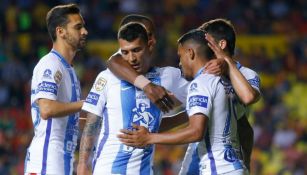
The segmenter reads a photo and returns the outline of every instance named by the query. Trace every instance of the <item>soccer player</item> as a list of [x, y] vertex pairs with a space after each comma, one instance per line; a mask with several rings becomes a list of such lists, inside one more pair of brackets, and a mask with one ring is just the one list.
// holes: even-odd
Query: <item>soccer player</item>
[[181, 144], [197, 142], [198, 155], [194, 157], [199, 158], [199, 174], [234, 174], [243, 175], [247, 171], [244, 167], [243, 161], [240, 157], [240, 144], [237, 135], [237, 126], [236, 111], [233, 110], [235, 96], [226, 86], [231, 82], [226, 78], [210, 74], [203, 73], [206, 64], [209, 60], [215, 58], [214, 53], [209, 47], [205, 36], [205, 32], [201, 30], [192, 30], [181, 37], [178, 41], [178, 53], [184, 76], [188, 80], [192, 80], [188, 89], [188, 96], [186, 100], [186, 109], [189, 116], [189, 123], [185, 128], [177, 130], [173, 132], [163, 133], [152, 133], [142, 126], [137, 125], [133, 125], [136, 131], [125, 129], [121, 130], [124, 134], [119, 135], [121, 141], [128, 146], [139, 147], [147, 146], [153, 144]]
[[46, 19], [48, 32], [53, 42], [52, 50], [40, 60], [34, 68], [31, 87], [31, 108], [33, 125], [35, 134], [27, 151], [25, 163], [25, 175], [36, 174], [72, 175], [73, 170], [74, 152], [77, 144], [79, 115], [83, 103], [80, 99], [80, 85], [72, 64], [77, 51], [83, 48], [86, 42], [86, 38], [88, 33], [84, 25], [84, 21], [80, 13], [78, 6], [74, 4], [54, 6], [48, 13]]
[[[162, 117], [162, 113], [146, 96], [142, 90], [125, 81], [119, 79], [109, 70], [105, 70], [98, 75], [92, 88], [86, 99], [82, 109], [88, 112], [86, 123], [81, 140], [78, 170], [78, 174], [89, 174], [93, 169], [93, 174], [153, 174], [152, 169], [152, 164], [154, 152], [154, 145], [144, 148], [135, 148], [122, 144], [117, 137], [121, 128], [132, 129], [132, 123], [141, 124], [151, 132], [157, 133]], [[176, 68], [168, 67], [160, 68], [151, 66], [151, 48], [146, 29], [141, 23], [128, 23], [120, 28], [118, 34], [118, 40], [122, 57], [138, 72], [155, 84], [163, 86], [166, 90], [171, 91], [183, 104], [185, 102], [188, 83], [185, 79], [181, 77], [181, 71]], [[93, 153], [93, 149], [95, 149], [93, 161], [91, 157]], [[100, 133], [98, 139], [97, 138], [98, 133]]]
[[[216, 19], [208, 21], [198, 28], [208, 33], [210, 35], [206, 35], [206, 38], [210, 44], [209, 45], [215, 52], [216, 58], [225, 60], [228, 66], [228, 72], [226, 75], [231, 82], [230, 89], [235, 92], [235, 94], [238, 98], [235, 103], [236, 107], [238, 123], [238, 134], [243, 154], [244, 162], [247, 168], [250, 169], [250, 159], [252, 151], [253, 143], [253, 130], [247, 119], [248, 111], [248, 106], [255, 103], [259, 100], [261, 95], [260, 90], [260, 79], [257, 73], [251, 69], [243, 66], [238, 62], [234, 61], [233, 57], [235, 49], [236, 35], [234, 27], [230, 21], [223, 19]], [[224, 50], [225, 52], [221, 51]]]

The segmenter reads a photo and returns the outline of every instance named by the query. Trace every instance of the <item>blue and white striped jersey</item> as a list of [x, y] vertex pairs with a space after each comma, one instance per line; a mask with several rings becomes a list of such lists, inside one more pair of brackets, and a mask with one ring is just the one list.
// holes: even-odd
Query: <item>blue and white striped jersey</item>
[[[203, 74], [201, 75], [191, 82], [188, 100], [187, 107], [191, 102], [192, 108], [188, 109], [189, 115], [199, 112], [203, 113], [209, 117], [208, 129], [205, 137], [202, 142], [190, 143], [185, 155], [179, 175], [210, 174], [215, 174], [231, 172], [232, 171], [243, 168], [242, 160], [240, 160], [241, 155], [239, 147], [239, 142], [237, 138], [237, 124], [236, 120], [240, 119], [247, 111], [246, 105], [241, 104], [229, 80], [209, 77], [213, 75], [208, 75], [205, 79]], [[237, 67], [253, 88], [260, 92], [260, 79], [256, 72], [237, 63]], [[198, 106], [206, 103], [197, 103], [202, 98], [195, 98], [197, 97], [206, 97], [203, 101], [208, 100], [207, 107]], [[224, 94], [224, 96], [218, 95], [216, 94]]]
[[[126, 128], [130, 129], [133, 123], [147, 127], [150, 132], [158, 132], [159, 126], [162, 118], [162, 114], [158, 108], [147, 98], [143, 91], [124, 81], [117, 78], [108, 70], [107, 70], [100, 73], [87, 97], [82, 109], [103, 118], [102, 126], [96, 147], [93, 163], [93, 174], [130, 174], [132, 175], [145, 174], [149, 175], [154, 173], [152, 171], [154, 151], [154, 145], [151, 146], [144, 149], [129, 147], [122, 144], [117, 137], [120, 129]], [[181, 77], [181, 73], [179, 69], [170, 67], [165, 67], [163, 68], [152, 68], [146, 75], [147, 78], [154, 83], [162, 86], [173, 93], [182, 103], [185, 103], [188, 83], [185, 79]]]
[[51, 174], [64, 175], [71, 175], [73, 170], [74, 153], [77, 142], [79, 127], [79, 113], [73, 114], [68, 116], [57, 118], [50, 118], [47, 120], [43, 120], [40, 116], [39, 107], [36, 102], [36, 100], [41, 98], [60, 101], [61, 102], [74, 102], [80, 100], [80, 85], [74, 70], [59, 53], [53, 50], [42, 58], [38, 63], [34, 69], [33, 74], [31, 88], [31, 107], [32, 119], [34, 127], [34, 136], [27, 152], [25, 163], [25, 173]]

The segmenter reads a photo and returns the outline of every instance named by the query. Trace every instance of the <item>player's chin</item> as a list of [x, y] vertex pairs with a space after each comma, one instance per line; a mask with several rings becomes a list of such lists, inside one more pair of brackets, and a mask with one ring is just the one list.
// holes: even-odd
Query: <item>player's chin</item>
[[81, 40], [79, 43], [79, 47], [82, 48], [84, 48], [86, 45], [86, 40]]

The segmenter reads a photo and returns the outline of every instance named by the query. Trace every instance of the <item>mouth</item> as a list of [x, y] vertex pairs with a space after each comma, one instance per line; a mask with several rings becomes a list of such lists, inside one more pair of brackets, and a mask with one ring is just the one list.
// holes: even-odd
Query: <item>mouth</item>
[[81, 37], [80, 42], [86, 42], [86, 38], [82, 38]]
[[139, 64], [130, 65], [133, 67], [133, 69], [138, 70], [140, 69], [140, 65]]

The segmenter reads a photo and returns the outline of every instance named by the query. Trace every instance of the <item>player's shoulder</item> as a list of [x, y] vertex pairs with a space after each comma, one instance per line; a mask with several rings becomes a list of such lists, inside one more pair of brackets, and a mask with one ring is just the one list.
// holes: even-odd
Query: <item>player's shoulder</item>
[[164, 67], [157, 67], [156, 70], [162, 74], [167, 75], [171, 75], [176, 76], [181, 75], [181, 70], [178, 68], [170, 66], [166, 66]]
[[37, 71], [42, 70], [48, 69], [52, 70], [56, 70], [61, 69], [61, 64], [59, 60], [59, 59], [55, 58], [57, 57], [50, 53], [47, 54], [41, 58], [37, 64], [36, 65], [34, 69], [35, 70]]
[[111, 80], [115, 82], [115, 81], [119, 81], [119, 79], [108, 69], [106, 69], [102, 71], [97, 75], [97, 78], [102, 78], [106, 80]]
[[256, 74], [258, 73], [250, 68], [244, 66], [240, 66], [239, 71], [242, 73], [255, 74]]
[[206, 73], [204, 73], [200, 75], [194, 79], [195, 81], [204, 83], [213, 82], [219, 81], [220, 78], [221, 77], [213, 74]]
[[198, 76], [193, 80], [192, 80], [190, 84], [190, 88], [196, 88], [192, 86], [198, 86], [202, 88], [210, 89], [214, 89], [216, 87], [220, 80], [220, 76], [217, 76], [213, 74], [204, 73], [206, 74], [202, 74]]

